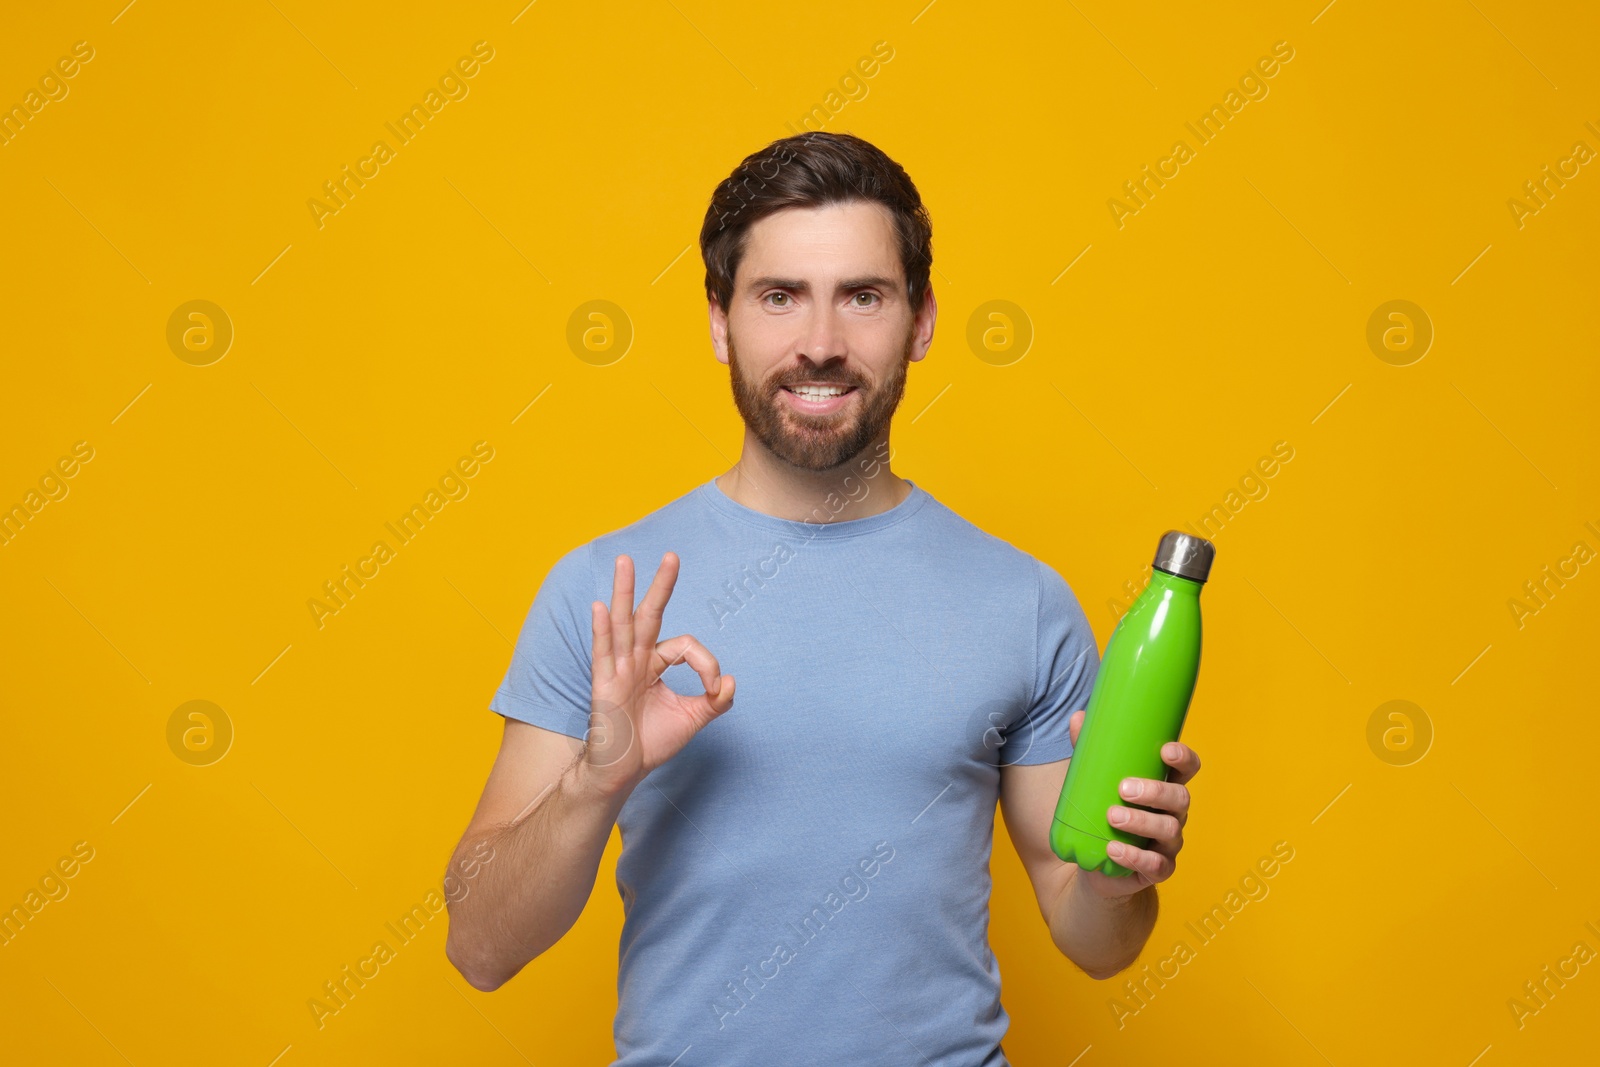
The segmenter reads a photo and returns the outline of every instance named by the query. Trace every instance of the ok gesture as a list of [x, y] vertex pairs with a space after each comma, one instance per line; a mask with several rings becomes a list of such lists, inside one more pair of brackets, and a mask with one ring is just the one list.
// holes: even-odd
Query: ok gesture
[[[679, 558], [670, 551], [665, 554], [652, 584], [635, 612], [633, 560], [625, 554], [615, 560], [612, 603], [609, 612], [601, 601], [591, 603], [593, 638], [591, 714], [583, 757], [594, 781], [605, 791], [627, 793], [650, 772], [681, 750], [696, 733], [733, 705], [734, 677], [720, 674], [717, 660], [696, 637], [685, 634], [657, 642], [663, 614], [678, 575]], [[701, 678], [706, 693], [682, 697], [660, 680], [665, 669], [680, 661], [686, 661]]]

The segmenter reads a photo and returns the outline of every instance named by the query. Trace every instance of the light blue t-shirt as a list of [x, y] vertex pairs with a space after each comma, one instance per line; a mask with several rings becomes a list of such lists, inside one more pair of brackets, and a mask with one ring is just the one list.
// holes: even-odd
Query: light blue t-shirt
[[[1001, 766], [1059, 761], [1071, 755], [1067, 716], [1086, 704], [1100, 661], [1092, 630], [1070, 586], [1055, 570], [961, 518], [917, 485], [891, 510], [853, 519], [859, 505], [835, 496], [808, 523], [770, 516], [733, 501], [711, 480], [628, 526], [570, 551], [553, 566], [534, 599], [492, 711], [579, 738], [589, 725], [592, 601], [609, 605], [615, 556], [634, 560], [637, 604], [668, 549], [682, 562], [659, 638], [692, 633], [738, 681], [734, 705], [632, 791], [618, 817], [623, 844], [616, 875], [626, 916], [620, 942], [615, 1067], [749, 1067], [754, 1064], [991, 1067], [1007, 1063], [1001, 1044], [1010, 1020], [1000, 1001], [1000, 971], [988, 941], [989, 865]], [[675, 693], [704, 693], [698, 674], [679, 663], [662, 677]], [[884, 490], [854, 478], [856, 499]]]

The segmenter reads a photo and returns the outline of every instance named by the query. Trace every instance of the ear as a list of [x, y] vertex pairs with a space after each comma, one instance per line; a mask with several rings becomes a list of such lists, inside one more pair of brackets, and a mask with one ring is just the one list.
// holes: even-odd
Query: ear
[[728, 322], [726, 313], [715, 300], [708, 300], [708, 311], [710, 330], [715, 355], [720, 364], [728, 364], [727, 334]]
[[931, 282], [926, 286], [922, 308], [917, 312], [913, 327], [914, 337], [911, 352], [909, 357], [911, 361], [919, 361], [924, 358], [931, 345], [937, 316], [937, 306]]

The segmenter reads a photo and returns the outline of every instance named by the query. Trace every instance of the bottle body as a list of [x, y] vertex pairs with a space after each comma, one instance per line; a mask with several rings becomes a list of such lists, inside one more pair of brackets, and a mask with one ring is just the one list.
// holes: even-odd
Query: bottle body
[[1114, 629], [1100, 667], [1052, 822], [1050, 845], [1058, 858], [1114, 877], [1134, 873], [1108, 857], [1106, 847], [1113, 840], [1143, 848], [1149, 839], [1113, 827], [1108, 820], [1109, 806], [1144, 807], [1124, 800], [1119, 793], [1121, 780], [1131, 777], [1165, 780], [1169, 767], [1160, 757], [1163, 745], [1179, 738], [1197, 678], [1201, 647], [1200, 582], [1153, 568], [1150, 582]]

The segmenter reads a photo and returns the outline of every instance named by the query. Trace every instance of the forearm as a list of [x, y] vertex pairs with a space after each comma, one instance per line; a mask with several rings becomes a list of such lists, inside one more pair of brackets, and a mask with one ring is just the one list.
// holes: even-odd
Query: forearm
[[[488, 992], [500, 986], [561, 938], [578, 919], [593, 888], [599, 864], [617, 816], [628, 794], [608, 794], [593, 787], [580, 759], [569, 766], [551, 788], [518, 821], [492, 829], [493, 861], [481, 865], [464, 896], [449, 904], [450, 920], [446, 955], [474, 987]], [[479, 844], [476, 833], [463, 840], [451, 862]]]
[[1049, 916], [1051, 938], [1059, 950], [1093, 978], [1108, 979], [1133, 964], [1153, 930], [1158, 911], [1156, 887], [1151, 885], [1129, 896], [1105, 897], [1089, 887], [1087, 879], [1076, 876], [1082, 872], [1074, 866], [1068, 883], [1058, 896]]

